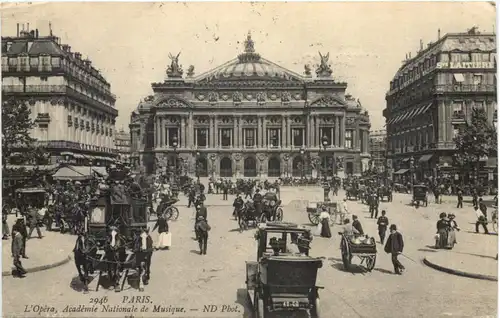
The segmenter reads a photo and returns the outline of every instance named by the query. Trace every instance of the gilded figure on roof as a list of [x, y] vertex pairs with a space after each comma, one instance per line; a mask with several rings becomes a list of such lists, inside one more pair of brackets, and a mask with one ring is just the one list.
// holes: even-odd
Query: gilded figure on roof
[[167, 69], [167, 73], [168, 77], [174, 77], [172, 78], [178, 77], [182, 77], [183, 73], [182, 67], [179, 63], [179, 57], [181, 53], [180, 51], [176, 56], [173, 56], [170, 52], [169, 55], [170, 60], [171, 58], [171, 63], [169, 67]]

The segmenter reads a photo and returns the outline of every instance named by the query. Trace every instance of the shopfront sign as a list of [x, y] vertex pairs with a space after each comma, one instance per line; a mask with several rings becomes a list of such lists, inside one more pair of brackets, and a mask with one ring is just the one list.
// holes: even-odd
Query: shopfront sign
[[436, 68], [441, 69], [493, 69], [494, 67], [494, 62], [438, 62], [436, 66]]

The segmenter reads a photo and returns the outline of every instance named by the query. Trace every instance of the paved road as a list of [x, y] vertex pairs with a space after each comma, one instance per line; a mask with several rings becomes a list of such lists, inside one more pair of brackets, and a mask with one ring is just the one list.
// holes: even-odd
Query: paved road
[[[92, 315], [87, 312], [74, 313], [62, 312], [66, 306], [90, 305], [94, 298], [107, 296], [107, 304], [132, 307], [132, 304], [122, 304], [124, 296], [150, 296], [146, 314], [140, 312], [142, 304], [135, 304], [139, 312], [133, 313], [133, 317], [250, 317], [245, 289], [245, 261], [255, 259], [256, 247], [252, 230], [240, 234], [236, 229], [238, 224], [230, 218], [231, 210], [230, 206], [215, 206], [209, 209], [209, 221], [212, 227], [207, 256], [197, 255], [197, 243], [192, 240], [193, 210], [180, 207], [180, 219], [170, 224], [174, 236], [172, 250], [155, 253], [153, 257], [152, 280], [144, 293], [138, 292], [135, 286], [126, 286], [126, 290], [119, 294], [102, 288], [97, 292], [81, 293], [77, 282], [75, 266], [71, 263], [58, 268], [32, 274], [23, 279], [3, 278], [3, 304], [4, 316], [27, 317], [40, 316], [45, 317], [58, 316], [50, 313], [36, 314], [30, 311], [38, 305], [55, 307], [59, 316], [86, 317]], [[492, 282], [470, 279], [451, 275], [436, 271], [421, 264], [421, 258], [431, 251], [425, 245], [431, 245], [437, 216], [440, 211], [452, 211], [451, 205], [431, 205], [426, 208], [415, 209], [408, 206], [409, 196], [397, 194], [393, 203], [383, 203], [381, 207], [387, 210], [390, 221], [398, 224], [405, 238], [405, 254], [416, 262], [402, 259], [408, 271], [402, 276], [394, 275], [389, 257], [380, 248], [375, 269], [372, 273], [366, 273], [361, 267], [353, 266], [353, 272], [344, 271], [340, 262], [339, 237], [335, 236], [331, 239], [315, 238], [312, 244], [312, 255], [324, 257], [324, 267], [319, 271], [318, 284], [326, 288], [320, 292], [323, 317], [429, 317], [452, 316], [456, 317], [496, 315], [497, 285]], [[283, 201], [288, 205], [285, 209], [285, 220], [304, 224], [308, 223], [305, 208], [307, 197], [317, 200], [322, 197], [322, 190], [287, 189], [282, 188]], [[366, 232], [376, 235], [375, 220], [368, 219], [367, 207], [352, 201], [348, 207], [359, 216]], [[457, 213], [457, 219], [464, 230], [468, 225], [472, 230], [470, 208], [465, 208]], [[117, 313], [103, 313], [98, 305], [97, 317], [123, 317], [131, 314]], [[460, 232], [459, 244], [466, 244], [474, 234]], [[217, 305], [218, 310], [214, 312], [203, 312], [204, 305]], [[222, 305], [234, 308], [238, 312], [222, 312]], [[163, 306], [165, 313], [153, 313], [154, 306]], [[496, 245], [489, 252], [496, 255]], [[339, 228], [333, 227], [332, 232], [337, 233]], [[171, 313], [172, 309], [185, 312]]]

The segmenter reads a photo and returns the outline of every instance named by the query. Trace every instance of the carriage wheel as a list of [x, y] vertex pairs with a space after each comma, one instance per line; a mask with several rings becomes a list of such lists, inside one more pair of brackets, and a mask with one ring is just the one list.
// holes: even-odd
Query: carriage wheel
[[316, 297], [315, 301], [314, 306], [310, 311], [309, 317], [310, 316], [312, 318], [319, 318], [321, 317], [320, 312], [320, 302], [319, 297]]
[[351, 257], [348, 245], [345, 238], [343, 236], [341, 245], [342, 253], [342, 259], [345, 271], [346, 270], [348, 270], [351, 262]]
[[282, 221], [283, 219], [283, 212], [282, 208], [278, 207], [276, 211], [276, 214], [275, 219], [278, 221]]
[[376, 262], [376, 255], [375, 255], [368, 257], [366, 260], [366, 267], [369, 272], [371, 272], [375, 266]]
[[319, 215], [315, 213], [308, 213], [308, 217], [310, 221], [313, 225], [318, 225], [319, 223]]
[[178, 209], [176, 207], [172, 206], [173, 207], [168, 207], [166, 210], [167, 219], [170, 220], [174, 220], [174, 221], [178, 219], [179, 213]]

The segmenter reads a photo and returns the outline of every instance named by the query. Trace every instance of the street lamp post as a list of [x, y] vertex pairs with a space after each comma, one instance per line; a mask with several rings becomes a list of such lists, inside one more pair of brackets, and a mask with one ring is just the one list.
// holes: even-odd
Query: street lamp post
[[414, 159], [413, 155], [410, 159], [410, 167], [411, 181], [411, 185], [413, 191], [414, 183], [414, 167], [415, 161], [414, 163]]
[[198, 181], [200, 177], [200, 164], [199, 160], [200, 156], [200, 152], [198, 151], [196, 151], [195, 158], [195, 174], [197, 178]]
[[300, 149], [301, 159], [302, 157], [301, 173], [301, 177], [303, 180], [304, 176], [305, 162], [304, 158], [305, 150], [303, 146]]
[[177, 183], [178, 171], [178, 154], [177, 150], [178, 144], [178, 140], [177, 136], [174, 136], [172, 142], [173, 140], [172, 144], [174, 151], [175, 156], [174, 163], [174, 172], [175, 174], [174, 179]]
[[328, 138], [325, 134], [322, 138], [322, 144], [324, 152], [324, 164], [323, 177], [326, 182], [327, 179], [327, 165], [326, 154], [326, 150], [328, 143], [329, 143]]

